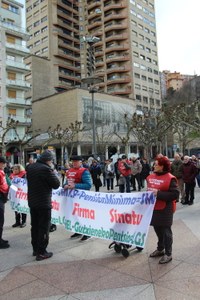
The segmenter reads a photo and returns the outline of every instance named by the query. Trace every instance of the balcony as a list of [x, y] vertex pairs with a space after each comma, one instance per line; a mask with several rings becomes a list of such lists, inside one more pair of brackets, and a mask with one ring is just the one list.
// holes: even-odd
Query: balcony
[[120, 84], [125, 83], [129, 83], [131, 82], [131, 78], [128, 76], [122, 76], [124, 77], [116, 76], [111, 77], [113, 78], [107, 79], [107, 85]]
[[127, 15], [123, 14], [110, 13], [110, 14], [104, 17], [104, 22], [109, 22], [107, 21], [113, 20], [126, 19], [127, 17]]
[[130, 66], [112, 66], [112, 67], [107, 69], [107, 74], [117, 73], [120, 72], [118, 73], [123, 72], [129, 72], [130, 70]]
[[124, 54], [118, 55], [110, 54], [112, 55], [107, 55], [106, 58], [106, 63], [108, 63], [118, 61], [130, 61], [130, 56], [128, 54]]
[[8, 87], [12, 87], [18, 89], [22, 89], [29, 90], [31, 88], [31, 84], [28, 82], [24, 80], [16, 79], [12, 80], [14, 79], [6, 79], [6, 84]]
[[107, 24], [109, 25], [105, 24], [105, 32], [108, 32], [112, 30], [118, 30], [127, 29], [128, 27], [128, 26], [127, 22], [123, 22], [125, 23], [119, 23]]
[[116, 89], [114, 88], [110, 90], [107, 90], [107, 93], [114, 95], [127, 95], [132, 93], [132, 90], [130, 88], [126, 88]]
[[23, 98], [7, 98], [6, 101], [7, 105], [22, 107], [27, 106], [31, 106], [31, 101], [29, 100], [27, 100]]
[[124, 50], [129, 50], [129, 45], [128, 44], [126, 45], [114, 45], [110, 46], [105, 49], [105, 53], [107, 53], [115, 51], [124, 51], [122, 50], [126, 51]]
[[104, 8], [104, 12], [106, 12], [106, 11], [114, 9], [114, 10], [118, 9], [127, 8], [127, 3], [126, 5], [125, 1], [121, 1], [120, 3], [116, 3], [112, 1], [105, 3]]
[[100, 7], [101, 5], [101, 1], [99, 0], [94, 1], [93, 3], [89, 4], [87, 4], [87, 9], [89, 10]]
[[95, 21], [97, 22], [93, 22], [93, 23], [88, 25], [88, 30], [91, 30], [99, 26], [99, 27], [102, 26], [102, 21]]
[[30, 53], [30, 51], [25, 45], [21, 45], [16, 43], [12, 44], [14, 43], [10, 43], [6, 42], [6, 48], [9, 49], [9, 52], [16, 54], [26, 55]]
[[0, 21], [0, 26], [2, 26], [6, 31], [6, 32], [18, 37], [20, 37], [24, 40], [28, 40], [30, 35], [28, 33], [25, 29], [16, 25], [9, 23], [5, 21]]
[[19, 121], [17, 122], [22, 123], [28, 124], [26, 123], [30, 124], [32, 120], [30, 117], [22, 116], [18, 116], [9, 114], [9, 117], [15, 121]]
[[24, 63], [12, 60], [6, 60], [6, 68], [9, 69], [15, 70], [17, 69], [19, 71], [30, 71], [30, 66], [28, 66], [25, 64]]
[[128, 39], [128, 34], [115, 34], [113, 33], [111, 34], [105, 38], [105, 42], [108, 42], [114, 40], [114, 41], [117, 40], [124, 40]]

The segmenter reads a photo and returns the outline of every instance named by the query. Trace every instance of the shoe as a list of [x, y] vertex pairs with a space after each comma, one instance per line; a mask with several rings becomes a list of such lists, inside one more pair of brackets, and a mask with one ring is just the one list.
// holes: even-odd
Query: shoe
[[18, 227], [20, 227], [21, 224], [20, 223], [16, 223], [12, 225], [13, 228]]
[[53, 253], [51, 252], [46, 252], [43, 254], [38, 254], [36, 257], [36, 261], [39, 261], [47, 259], [52, 257], [53, 255]]
[[81, 234], [77, 233], [75, 233], [71, 235], [70, 238], [76, 238], [81, 236]]
[[91, 236], [89, 236], [83, 235], [81, 239], [79, 240], [84, 241], [85, 241], [91, 238]]
[[194, 204], [192, 200], [191, 202], [188, 203], [188, 205], [193, 205]]
[[183, 206], [184, 205], [188, 205], [190, 203], [186, 202], [181, 202]]
[[6, 249], [10, 247], [11, 246], [7, 243], [1, 242], [0, 245], [0, 249]]
[[172, 260], [172, 256], [171, 255], [169, 256], [165, 255], [159, 260], [159, 264], [165, 264], [171, 261]]
[[50, 230], [48, 231], [53, 232], [57, 230], [57, 226], [54, 224], [53, 223], [50, 227]]
[[1, 239], [0, 243], [4, 243], [8, 244], [8, 240]]
[[26, 225], [26, 223], [22, 223], [20, 226], [20, 228], [24, 228]]
[[156, 257], [163, 256], [165, 252], [163, 251], [165, 250], [159, 251], [160, 250], [156, 250], [150, 254], [150, 257]]
[[32, 256], [37, 256], [37, 252], [35, 251], [33, 251]]

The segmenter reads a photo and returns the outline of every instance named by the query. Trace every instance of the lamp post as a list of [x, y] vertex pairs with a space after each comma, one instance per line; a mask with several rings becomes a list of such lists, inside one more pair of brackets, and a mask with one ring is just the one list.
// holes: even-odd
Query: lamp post
[[95, 64], [94, 47], [93, 48], [94, 43], [99, 42], [100, 40], [100, 38], [94, 36], [94, 37], [89, 36], [87, 37], [83, 37], [81, 38], [81, 42], [83, 42], [88, 43], [89, 47], [88, 48], [88, 62], [87, 66], [88, 72], [89, 77], [83, 78], [81, 81], [89, 86], [89, 93], [91, 93], [92, 97], [92, 131], [93, 135], [92, 144], [93, 142], [92, 148], [93, 156], [96, 157], [96, 135], [95, 116], [95, 108], [94, 97], [94, 93], [97, 92], [97, 88], [94, 85], [103, 81], [103, 79], [98, 77], [94, 75]]

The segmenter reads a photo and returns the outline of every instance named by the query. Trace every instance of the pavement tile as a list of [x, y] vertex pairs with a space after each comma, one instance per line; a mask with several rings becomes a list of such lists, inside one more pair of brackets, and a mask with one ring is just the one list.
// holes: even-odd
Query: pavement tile
[[[170, 300], [181, 300], [179, 299], [186, 300], [196, 300], [200, 298], [198, 297], [194, 297], [190, 294], [188, 294], [184, 293], [184, 290], [180, 292], [170, 288], [170, 289], [164, 286], [164, 287], [159, 286], [155, 284], [154, 287], [155, 295], [155, 299]], [[147, 300], [149, 299], [147, 298], [146, 298]]]
[[36, 281], [33, 281], [18, 287], [11, 291], [6, 293], [3, 296], [2, 294], [0, 300], [14, 300], [18, 299], [22, 300], [26, 300], [35, 298], [36, 299], [45, 297], [48, 298], [52, 296], [62, 295], [63, 294], [60, 290], [53, 286], [47, 284], [46, 282], [38, 280], [34, 280]]
[[145, 285], [140, 285], [132, 287], [119, 288], [103, 290], [95, 292], [87, 292], [85, 293], [71, 294], [81, 300], [111, 300], [116, 299], [114, 300], [133, 299], [142, 300], [146, 299], [151, 300], [155, 300], [154, 289], [153, 291], [153, 286], [149, 284]]
[[34, 276], [25, 272], [19, 268], [15, 268], [0, 282], [0, 292], [1, 298], [4, 293], [7, 293], [17, 288], [32, 282], [36, 280], [37, 278]]

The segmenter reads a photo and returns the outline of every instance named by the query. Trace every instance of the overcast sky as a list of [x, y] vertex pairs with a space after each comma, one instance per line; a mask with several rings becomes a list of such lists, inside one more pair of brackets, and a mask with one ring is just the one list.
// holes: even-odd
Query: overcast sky
[[193, 75], [194, 74], [200, 75], [200, 4], [200, 0], [155, 0], [157, 30], [157, 36], [159, 60], [159, 67], [160, 71], [165, 70], [169, 70], [172, 72], [176, 71], [185, 74]]
[[[157, 33], [158, 50], [159, 60], [159, 71], [168, 70], [172, 72], [176, 71], [185, 74], [193, 75], [194, 74], [200, 75], [200, 0], [154, 0], [155, 2], [156, 13]], [[25, 0], [17, 0], [24, 4]]]

